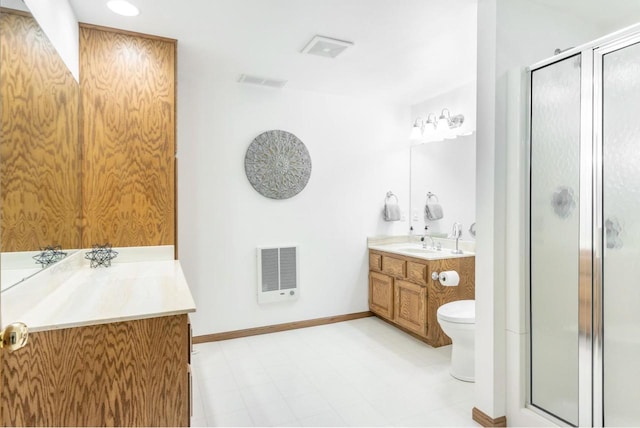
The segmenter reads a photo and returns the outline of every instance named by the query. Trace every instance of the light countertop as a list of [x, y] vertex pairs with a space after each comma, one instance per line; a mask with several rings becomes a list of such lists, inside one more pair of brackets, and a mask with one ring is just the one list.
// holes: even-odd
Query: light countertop
[[[433, 242], [428, 237], [426, 248], [420, 240], [420, 236], [399, 236], [397, 237], [376, 237], [368, 238], [368, 248], [374, 250], [427, 260], [437, 260], [466, 257], [475, 257], [475, 243], [468, 241], [459, 241], [459, 248], [463, 252], [460, 254], [451, 253], [455, 246], [455, 240], [446, 238], [440, 238], [434, 237]], [[440, 245], [440, 250], [434, 248], [434, 245]]]
[[120, 253], [110, 267], [89, 268], [89, 261], [83, 258], [87, 250], [80, 250], [45, 270], [2, 293], [2, 325], [20, 321], [26, 323], [31, 332], [91, 325], [195, 312], [195, 304], [185, 278], [179, 261], [173, 259], [172, 247], [148, 247], [156, 250], [128, 248], [115, 248]]

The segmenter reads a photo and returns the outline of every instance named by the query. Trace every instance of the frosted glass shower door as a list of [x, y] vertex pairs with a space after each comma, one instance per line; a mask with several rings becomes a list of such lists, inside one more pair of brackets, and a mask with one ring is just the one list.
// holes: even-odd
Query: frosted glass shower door
[[581, 92], [581, 55], [576, 55], [532, 71], [531, 76], [531, 129], [530, 228], [530, 315], [531, 352], [530, 361], [531, 374], [530, 393], [531, 404], [573, 425], [578, 425], [579, 377], [579, 324], [579, 256], [580, 222], [579, 213], [580, 168]]
[[602, 159], [603, 165], [602, 180], [603, 260], [602, 305], [603, 327], [603, 386], [604, 426], [640, 426], [640, 44], [634, 44], [602, 55]]

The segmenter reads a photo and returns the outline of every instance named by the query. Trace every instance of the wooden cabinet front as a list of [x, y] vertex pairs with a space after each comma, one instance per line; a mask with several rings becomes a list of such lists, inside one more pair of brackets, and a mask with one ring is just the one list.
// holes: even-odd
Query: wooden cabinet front
[[12, 353], [2, 352], [3, 364], [2, 412], [2, 426], [186, 426], [190, 425], [188, 358], [188, 315], [179, 315], [30, 333], [29, 345]]
[[[369, 306], [371, 311], [432, 346], [437, 347], [450, 344], [451, 340], [441, 329], [437, 319], [437, 309], [443, 304], [458, 300], [474, 299], [475, 289], [475, 257], [467, 257], [433, 260], [428, 260], [371, 250], [369, 256], [370, 267], [369, 280]], [[455, 269], [460, 275], [460, 285], [453, 287], [442, 286], [439, 281], [431, 278], [432, 272], [441, 272]]]
[[371, 311], [385, 318], [392, 320], [394, 313], [394, 303], [393, 278], [386, 275], [375, 272], [370, 272], [369, 279], [369, 306]]
[[401, 280], [395, 280], [395, 322], [399, 325], [421, 336], [426, 336], [427, 330], [427, 326], [426, 322], [427, 316], [427, 291], [426, 287]]
[[82, 167], [82, 203], [83, 221], [82, 240], [83, 248], [89, 248], [96, 243], [110, 242], [114, 247], [164, 245], [175, 245], [175, 142], [176, 41], [154, 36], [149, 36], [89, 25], [80, 24], [80, 68]]

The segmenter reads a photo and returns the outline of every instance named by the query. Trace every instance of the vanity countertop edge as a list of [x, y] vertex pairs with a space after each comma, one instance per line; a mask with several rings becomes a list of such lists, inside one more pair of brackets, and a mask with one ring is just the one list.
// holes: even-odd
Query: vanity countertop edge
[[[89, 268], [89, 261], [84, 258], [86, 250], [81, 250], [12, 288], [2, 292], [2, 325], [18, 321], [26, 323], [30, 332], [35, 332], [120, 322], [184, 314], [195, 312], [196, 307], [179, 260], [173, 260], [173, 246], [155, 247], [142, 247], [116, 248], [123, 255], [120, 262], [116, 257], [110, 267]], [[151, 254], [147, 248], [153, 248]]]
[[378, 251], [426, 260], [439, 260], [466, 257], [475, 257], [475, 242], [471, 241], [459, 241], [459, 248], [464, 252], [461, 254], [455, 254], [450, 251], [455, 247], [455, 240], [447, 238], [434, 237], [434, 243], [439, 243], [441, 247], [440, 251], [431, 248], [432, 243], [429, 237], [427, 249], [420, 240], [421, 236], [411, 235], [406, 236], [385, 236], [371, 237], [367, 238], [367, 248], [370, 250]]

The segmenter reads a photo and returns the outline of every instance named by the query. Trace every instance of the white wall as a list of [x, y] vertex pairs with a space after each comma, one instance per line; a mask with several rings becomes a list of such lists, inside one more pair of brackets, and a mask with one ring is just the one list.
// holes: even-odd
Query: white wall
[[[422, 234], [424, 229], [424, 206], [426, 202], [426, 195], [429, 191], [436, 194], [443, 208], [443, 219], [435, 221], [427, 221], [431, 233], [450, 233], [453, 222], [461, 222], [463, 226], [462, 240], [475, 240], [468, 230], [475, 221], [475, 179], [476, 165], [475, 134], [467, 136], [462, 136], [452, 140], [437, 141], [413, 144], [411, 148], [411, 211], [410, 220], [416, 234]], [[470, 132], [475, 130], [476, 86], [474, 81], [415, 105], [411, 107], [412, 118], [426, 118], [429, 113], [439, 114], [443, 108], [448, 108], [452, 115], [462, 114], [466, 117], [461, 131]]]
[[[408, 212], [410, 110], [375, 102], [285, 89], [279, 90], [243, 84], [208, 80], [205, 73], [182, 70], [179, 75], [178, 126], [178, 252], [197, 305], [197, 311], [192, 317], [195, 335], [214, 333], [357, 312], [368, 310], [368, 276], [367, 235], [408, 234], [408, 222], [384, 222], [381, 215], [386, 192], [390, 190], [397, 194], [404, 212]], [[244, 170], [244, 158], [247, 147], [258, 134], [271, 129], [281, 129], [294, 133], [306, 145], [312, 160], [312, 173], [306, 188], [290, 200], [273, 200], [262, 196], [251, 187]], [[300, 299], [294, 302], [257, 305], [256, 246], [292, 243], [300, 244]], [[187, 47], [181, 55], [190, 55]]]
[[[524, 67], [552, 56], [555, 49], [578, 46], [632, 22], [630, 15], [620, 16], [618, 23], [597, 24], [597, 19], [587, 20], [574, 13], [559, 13], [557, 9], [533, 0], [479, 0], [478, 65], [477, 207], [478, 227], [476, 258], [476, 407], [494, 418], [507, 414], [509, 425], [520, 426], [553, 425], [524, 407], [526, 400], [526, 342], [528, 338], [525, 324], [524, 207], [524, 179], [525, 175], [522, 114], [524, 106], [522, 79]], [[584, 3], [598, 3], [590, 0]]]
[[78, 21], [68, 1], [69, 0], [24, 0], [30, 11], [55, 48], [75, 79], [79, 82], [79, 30]]

